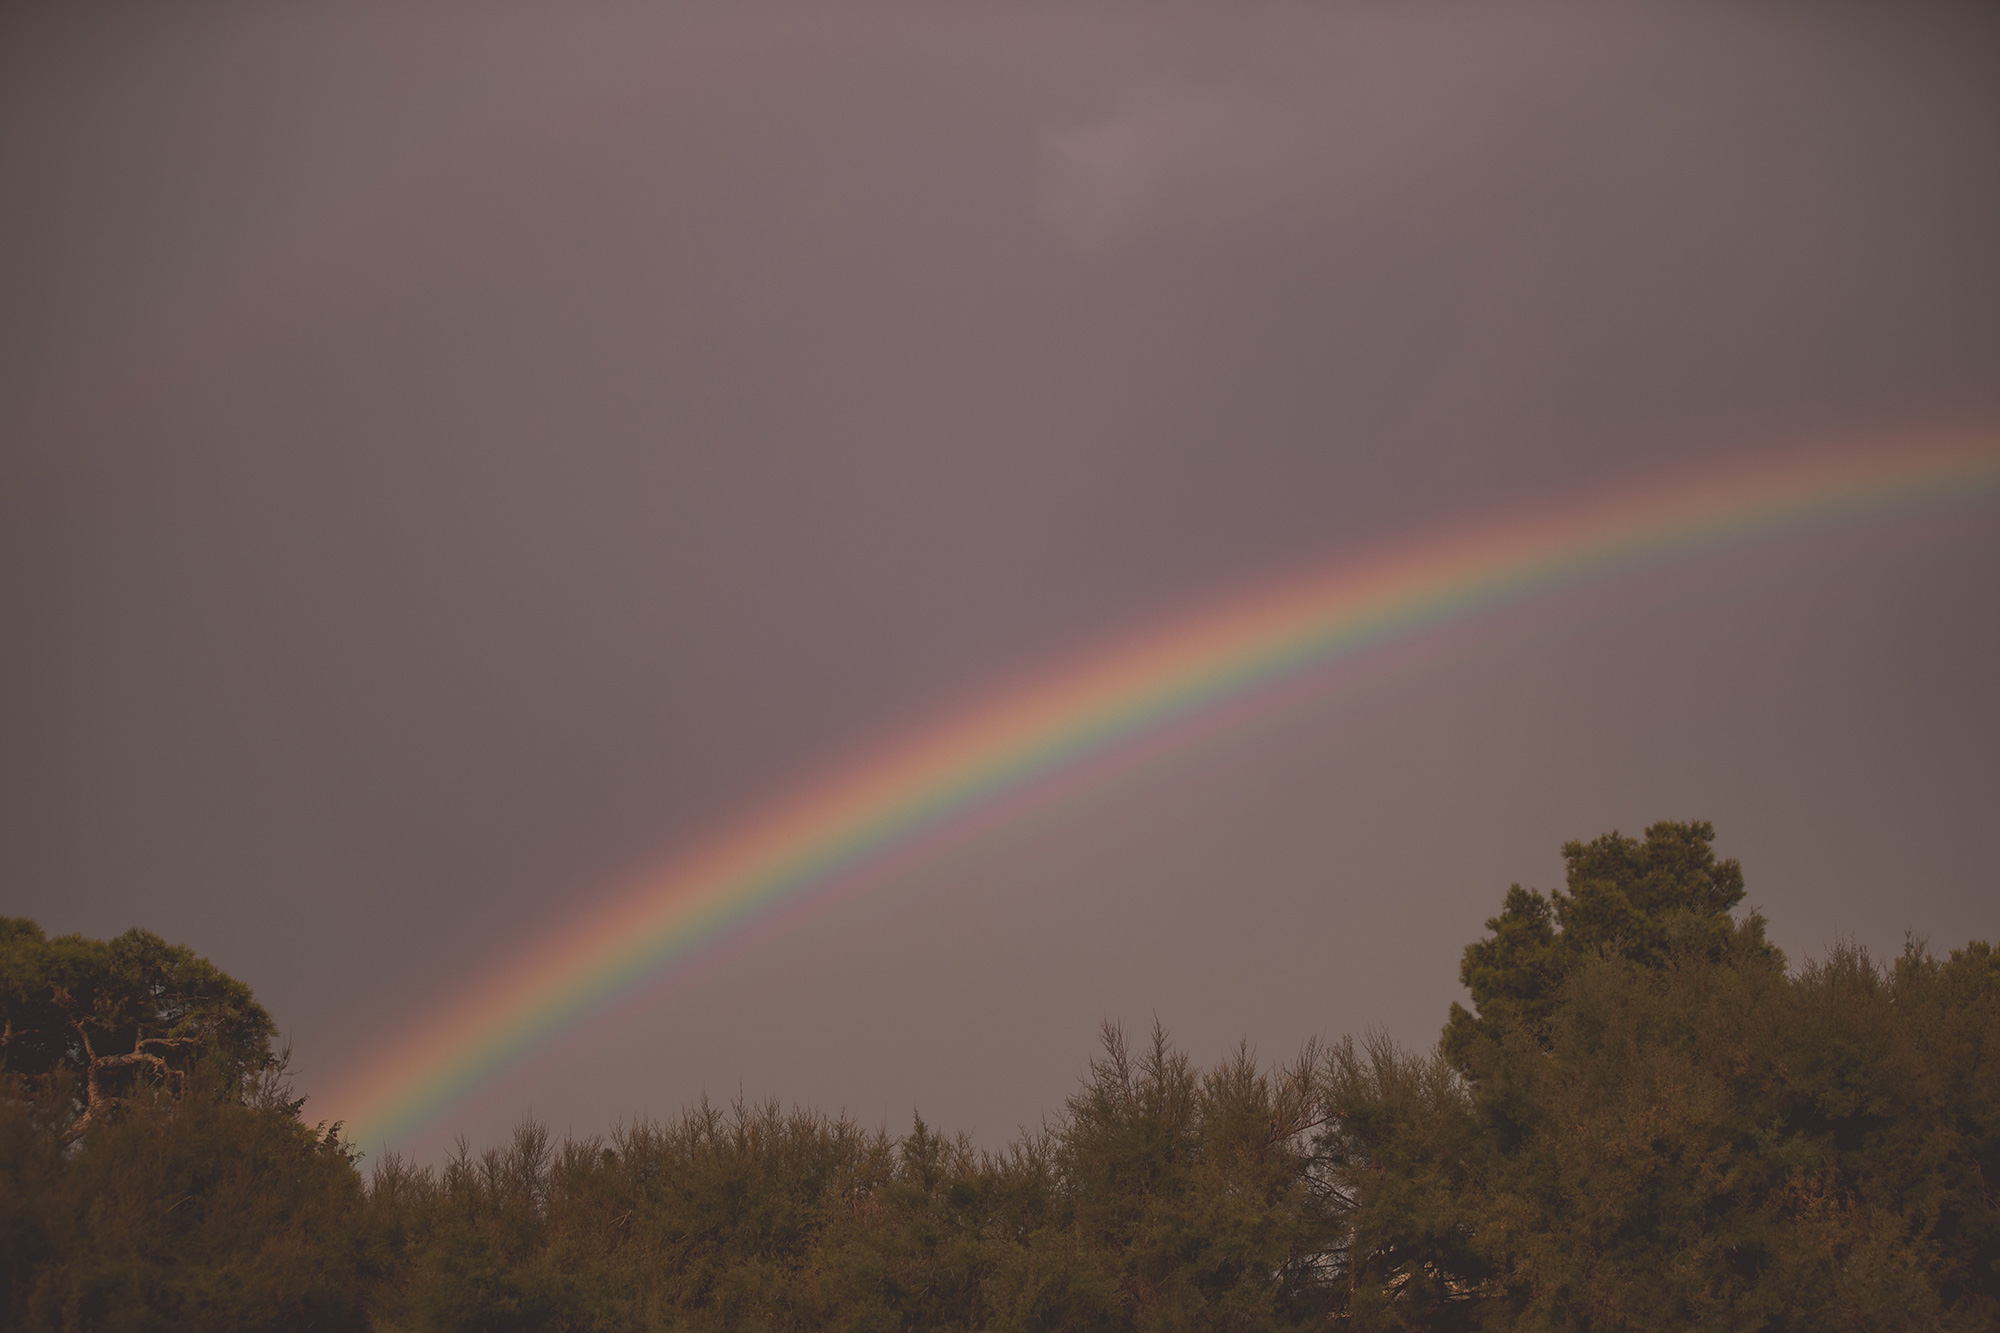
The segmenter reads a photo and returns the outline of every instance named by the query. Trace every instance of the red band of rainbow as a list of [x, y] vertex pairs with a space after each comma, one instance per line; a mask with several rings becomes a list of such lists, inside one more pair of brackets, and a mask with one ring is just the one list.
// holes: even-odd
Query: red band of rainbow
[[1333, 677], [1334, 668], [1399, 646], [1448, 641], [1450, 627], [1692, 557], [1837, 527], [1845, 522], [1979, 503], [2000, 493], [2000, 429], [1978, 428], [1910, 433], [1859, 447], [1821, 448], [1684, 472], [1422, 537], [1309, 573], [1103, 646], [1016, 688], [986, 698], [832, 773], [604, 898], [571, 928], [496, 969], [321, 1098], [362, 1146], [431, 1142], [454, 1114], [525, 1066], [551, 1057], [696, 963], [798, 919], [813, 906], [956, 827], [990, 821], [1036, 793], [1101, 776], [1205, 728], [1226, 727]]

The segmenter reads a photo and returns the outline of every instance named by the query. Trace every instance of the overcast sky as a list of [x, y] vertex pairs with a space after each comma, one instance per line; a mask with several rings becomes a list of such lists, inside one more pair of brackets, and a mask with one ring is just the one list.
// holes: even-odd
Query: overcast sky
[[[0, 910], [100, 937], [142, 924], [246, 979], [291, 1037], [306, 1093], [612, 882], [914, 719], [1131, 626], [1418, 529], [1770, 445], [1897, 429], [2000, 408], [2000, 23], [1984, 7], [1268, 5], [62, 5], [11, 5], [0, 30]], [[1993, 505], [1704, 564], [1324, 705], [933, 861], [726, 969], [465, 1123], [489, 1140], [528, 1108], [580, 1133], [708, 1094], [780, 1095], [901, 1127], [912, 1110], [996, 1144], [1061, 1103], [1107, 1018], [1166, 1025], [1203, 1061], [1245, 1037], [1279, 1060], [1308, 1036], [1379, 1028], [1428, 1045], [1457, 991], [1455, 961], [1510, 882], [1557, 883], [1561, 842], [1665, 818], [1709, 818], [1795, 958], [1845, 936], [1891, 952], [1911, 930], [1942, 947], [2000, 933], [1991, 846], [2000, 794], [2000, 514]]]

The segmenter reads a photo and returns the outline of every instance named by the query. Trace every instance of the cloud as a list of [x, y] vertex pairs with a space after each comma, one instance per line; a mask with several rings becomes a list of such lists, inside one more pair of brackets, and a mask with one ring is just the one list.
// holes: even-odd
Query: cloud
[[1568, 7], [1510, 11], [1505, 16], [1421, 6], [1388, 12], [1277, 13], [1236, 44], [1225, 65], [1202, 76], [1162, 79], [1126, 86], [1097, 117], [1044, 130], [1040, 145], [1039, 216], [1052, 233], [1076, 252], [1100, 251], [1152, 234], [1205, 235], [1277, 208], [1300, 208], [1317, 215], [1409, 203], [1435, 189], [1490, 176], [1497, 148], [1539, 122], [1620, 83], [1676, 25], [1662, 10], [1631, 10], [1610, 17]]
[[1095, 250], [1161, 225], [1201, 232], [1232, 223], [1265, 207], [1310, 178], [1300, 167], [1314, 156], [1325, 136], [1310, 108], [1294, 106], [1228, 84], [1156, 86], [1129, 91], [1106, 117], [1072, 127], [1044, 131], [1041, 218], [1059, 238], [1078, 251]]

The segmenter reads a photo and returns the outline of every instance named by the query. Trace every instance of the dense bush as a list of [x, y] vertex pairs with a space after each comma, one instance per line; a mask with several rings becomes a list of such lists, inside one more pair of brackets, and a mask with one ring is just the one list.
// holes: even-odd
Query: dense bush
[[366, 1285], [358, 1248], [364, 1195], [350, 1158], [336, 1139], [301, 1125], [291, 1104], [268, 1082], [243, 1097], [223, 1095], [199, 1076], [178, 1098], [138, 1095], [76, 1145], [64, 1146], [49, 1098], [0, 1100], [0, 1325], [10, 1329], [216, 1330], [327, 1330], [365, 1327]]

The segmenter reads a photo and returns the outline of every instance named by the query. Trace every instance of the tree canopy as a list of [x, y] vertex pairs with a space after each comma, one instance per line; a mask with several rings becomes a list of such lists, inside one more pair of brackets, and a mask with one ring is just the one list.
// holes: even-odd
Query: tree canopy
[[192, 954], [136, 930], [109, 942], [46, 938], [29, 922], [0, 926], [0, 1325], [25, 1329], [725, 1330], [1642, 1329], [1987, 1329], [2000, 1321], [2000, 955], [1979, 941], [1940, 957], [1917, 945], [1885, 965], [1848, 946], [1793, 968], [1766, 940], [1737, 863], [1715, 857], [1709, 825], [1668, 823], [1564, 846], [1565, 886], [1545, 894], [1512, 886], [1461, 968], [1471, 1006], [1453, 1005], [1436, 1049], [1412, 1053], [1379, 1036], [1310, 1046], [1288, 1065], [1263, 1067], [1247, 1047], [1203, 1070], [1157, 1029], [1139, 1043], [1112, 1026], [1079, 1088], [1042, 1128], [995, 1154], [915, 1118], [905, 1134], [779, 1105], [700, 1106], [599, 1137], [558, 1141], [530, 1122], [502, 1147], [459, 1150], [436, 1167], [387, 1157], [363, 1177], [336, 1131], [306, 1127], [270, 1048], [271, 1022], [240, 985]]
[[72, 935], [49, 939], [32, 920], [0, 917], [0, 1067], [15, 1078], [44, 1083], [66, 1073], [72, 1077], [74, 1112], [61, 1129], [64, 1139], [73, 1141], [144, 1085], [180, 1092], [193, 1064], [200, 1059], [224, 1082], [241, 1083], [272, 1066], [275, 1025], [244, 985], [187, 949], [138, 928], [105, 942]]
[[1753, 912], [1739, 922], [1731, 914], [1745, 896], [1743, 872], [1736, 860], [1717, 860], [1712, 848], [1714, 830], [1709, 822], [1652, 824], [1641, 842], [1614, 831], [1587, 843], [1572, 841], [1563, 846], [1567, 891], [1542, 892], [1510, 885], [1500, 914], [1485, 923], [1490, 935], [1465, 947], [1459, 978], [1473, 999], [1473, 1011], [1452, 1003], [1443, 1048], [1463, 1072], [1476, 1075], [1481, 1050], [1495, 1045], [1509, 1030], [1543, 1034], [1573, 971], [1590, 959], [1617, 958], [1649, 969], [1696, 956], [1715, 962], [1728, 957], [1782, 969], [1783, 956], [1764, 940], [1764, 918]]

